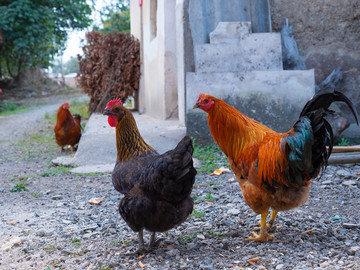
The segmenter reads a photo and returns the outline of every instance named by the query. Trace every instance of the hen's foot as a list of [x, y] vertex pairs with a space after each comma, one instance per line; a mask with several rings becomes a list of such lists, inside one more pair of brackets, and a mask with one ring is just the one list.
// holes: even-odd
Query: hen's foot
[[244, 240], [249, 241], [251, 241], [266, 242], [273, 239], [274, 236], [267, 233], [268, 232], [263, 232], [259, 234], [258, 234], [254, 232], [252, 232], [253, 236], [254, 237], [249, 237]]
[[157, 247], [160, 243], [160, 242], [164, 240], [166, 238], [160, 238], [155, 241], [150, 242], [152, 241], [150, 241], [149, 246], [149, 248], [153, 249]]
[[140, 248], [133, 252], [129, 252], [122, 255], [129, 256], [137, 256], [148, 253], [149, 252], [151, 251], [145, 248], [146, 247], [141, 247], [143, 248]]

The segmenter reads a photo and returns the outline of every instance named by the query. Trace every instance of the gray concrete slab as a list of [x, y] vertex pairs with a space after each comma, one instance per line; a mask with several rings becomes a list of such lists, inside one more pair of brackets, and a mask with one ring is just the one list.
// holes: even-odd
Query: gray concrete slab
[[[116, 159], [116, 149], [115, 128], [109, 127], [106, 116], [99, 114], [92, 114], [83, 132], [77, 151], [74, 156], [59, 157], [53, 160], [53, 164], [61, 164], [67, 166], [76, 166], [71, 172], [78, 173], [101, 172], [112, 172]], [[145, 141], [160, 153], [173, 149], [186, 133], [186, 128], [177, 120], [161, 120], [153, 118], [145, 114], [133, 113], [141, 134]]]

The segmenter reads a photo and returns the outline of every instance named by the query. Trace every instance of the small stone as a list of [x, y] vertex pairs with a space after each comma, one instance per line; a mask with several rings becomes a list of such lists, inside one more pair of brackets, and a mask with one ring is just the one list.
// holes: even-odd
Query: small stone
[[64, 197], [61, 195], [55, 195], [50, 198], [53, 200], [60, 200]]
[[283, 268], [284, 266], [284, 264], [280, 264], [276, 266], [276, 269], [279, 270]]
[[345, 228], [352, 229], [359, 228], [360, 226], [359, 224], [345, 223], [343, 223], [343, 227]]
[[350, 247], [350, 250], [354, 251], [355, 252], [356, 252], [360, 250], [360, 246], [352, 246], [354, 247]]
[[351, 178], [352, 176], [352, 174], [347, 171], [343, 169], [341, 169], [337, 171], [336, 174], [338, 177], [343, 178]]
[[325, 268], [329, 266], [330, 265], [329, 262], [322, 262], [321, 264], [320, 262], [320, 267], [323, 268]]
[[178, 249], [172, 249], [166, 252], [166, 254], [170, 256], [175, 256], [181, 253], [180, 252]]
[[347, 186], [357, 185], [356, 184], [358, 183], [354, 180], [345, 180], [347, 181], [344, 181], [343, 180], [342, 185]]
[[240, 212], [240, 210], [236, 209], [230, 209], [226, 212], [230, 215], [237, 216]]
[[202, 234], [198, 234], [197, 237], [198, 239], [205, 240], [205, 236]]

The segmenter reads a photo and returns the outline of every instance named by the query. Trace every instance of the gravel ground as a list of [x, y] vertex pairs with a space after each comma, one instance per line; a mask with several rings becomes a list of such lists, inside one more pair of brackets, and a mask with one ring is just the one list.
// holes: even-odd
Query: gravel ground
[[[304, 206], [279, 214], [274, 224], [278, 226], [274, 232], [275, 240], [265, 243], [246, 242], [245, 237], [250, 236], [254, 227], [258, 225], [259, 218], [243, 201], [240, 189], [237, 181], [228, 181], [235, 175], [228, 173], [217, 177], [202, 173], [197, 174], [193, 195], [196, 203], [194, 213], [181, 226], [159, 235], [165, 239], [156, 250], [144, 256], [125, 256], [127, 252], [133, 251], [138, 247], [137, 235], [129, 229], [118, 213], [118, 203], [122, 197], [111, 185], [111, 174], [71, 174], [63, 168], [51, 167], [50, 160], [61, 154], [51, 136], [51, 124], [39, 118], [33, 119], [22, 113], [16, 117], [0, 119], [0, 128], [7, 127], [0, 142], [0, 219], [1, 223], [0, 238], [0, 269], [167, 269], [171, 268], [178, 269], [360, 269], [360, 222], [359, 199], [360, 195], [359, 166], [329, 166], [321, 179], [313, 183], [310, 198]], [[23, 133], [16, 124], [13, 129], [8, 123], [15, 120], [33, 124]], [[104, 199], [100, 205], [90, 205], [89, 200], [95, 197]], [[27, 191], [10, 192], [11, 189], [21, 190], [25, 186]], [[24, 136], [11, 137], [14, 132]], [[145, 240], [150, 235], [145, 232]]]

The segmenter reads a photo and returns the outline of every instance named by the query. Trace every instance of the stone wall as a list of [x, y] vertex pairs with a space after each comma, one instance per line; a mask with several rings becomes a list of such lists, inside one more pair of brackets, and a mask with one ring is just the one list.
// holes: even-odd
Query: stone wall
[[[277, 0], [270, 0], [272, 25], [273, 31], [277, 32], [281, 30], [282, 25], [284, 18], [289, 18], [289, 22], [293, 27], [293, 31], [298, 47], [300, 53], [303, 58], [308, 69], [314, 68], [315, 72], [315, 80], [317, 84], [323, 81], [330, 73], [334, 68], [341, 67], [344, 71], [344, 80], [341, 86], [342, 90], [355, 104], [360, 113], [360, 93], [359, 89], [360, 81], [360, 0], [305, 0], [299, 1]], [[347, 112], [347, 117], [349, 121], [354, 122], [354, 118]], [[343, 106], [341, 106], [343, 111], [348, 110]]]

